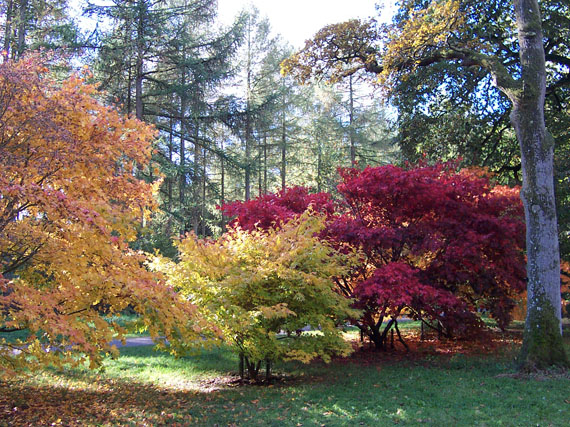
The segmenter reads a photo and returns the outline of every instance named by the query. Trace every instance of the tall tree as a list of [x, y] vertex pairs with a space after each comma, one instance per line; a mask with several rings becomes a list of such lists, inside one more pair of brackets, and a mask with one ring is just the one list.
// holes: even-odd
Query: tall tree
[[8, 0], [0, 4], [0, 47], [4, 52], [5, 56], [14, 59], [20, 58], [26, 51], [40, 48], [55, 49], [72, 48], [77, 46], [79, 38], [79, 31], [69, 13], [68, 0]]
[[[101, 18], [111, 19], [115, 24], [110, 32], [104, 34], [97, 59], [97, 76], [113, 96], [122, 103], [124, 110], [156, 125], [164, 137], [158, 141], [154, 160], [166, 176], [161, 193], [162, 210], [154, 219], [151, 233], [144, 237], [142, 242], [147, 250], [156, 245], [172, 255], [174, 250], [170, 243], [170, 235], [193, 230], [198, 233], [212, 234], [206, 225], [208, 221], [205, 196], [209, 187], [207, 177], [208, 161], [221, 154], [213, 137], [212, 125], [223, 121], [228, 112], [219, 110], [226, 105], [218, 102], [220, 84], [232, 74], [231, 60], [242, 38], [243, 19], [239, 18], [228, 29], [216, 26], [216, 2], [212, 0], [163, 0], [156, 2], [138, 0], [130, 2], [117, 2], [109, 6], [89, 9], [92, 13], [98, 13]], [[152, 179], [151, 169], [139, 171]]]
[[519, 362], [522, 369], [570, 364], [562, 343], [560, 308], [560, 269], [557, 225], [553, 183], [553, 139], [545, 128], [544, 107], [546, 88], [546, 73], [541, 16], [537, 0], [513, 0], [511, 33], [517, 35], [518, 53], [516, 60], [506, 57], [504, 47], [497, 47], [470, 31], [469, 19], [485, 20], [481, 14], [469, 15], [465, 11], [473, 11], [462, 2], [442, 0], [429, 2], [410, 9], [409, 18], [379, 30], [370, 23], [352, 21], [323, 28], [303, 50], [284, 63], [284, 70], [296, 72], [301, 80], [318, 74], [340, 79], [362, 68], [377, 75], [388, 86], [405, 79], [409, 72], [421, 67], [452, 64], [459, 64], [462, 68], [477, 67], [490, 75], [494, 84], [509, 100], [512, 106], [510, 118], [520, 146], [523, 181], [522, 199], [524, 203], [527, 228], [527, 242], [528, 308], [523, 347]]

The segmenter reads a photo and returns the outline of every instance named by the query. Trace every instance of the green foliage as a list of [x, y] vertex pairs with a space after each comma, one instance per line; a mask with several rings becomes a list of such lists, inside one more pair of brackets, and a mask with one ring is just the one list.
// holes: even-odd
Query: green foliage
[[[244, 357], [251, 375], [255, 378], [261, 361], [291, 359], [307, 362], [318, 357], [328, 362], [333, 354], [347, 355], [351, 348], [343, 339], [339, 324], [348, 318], [357, 316], [358, 312], [349, 308], [351, 301], [334, 292], [333, 278], [346, 272], [344, 265], [349, 264], [351, 258], [336, 253], [315, 236], [323, 227], [323, 219], [308, 212], [297, 219], [267, 231], [256, 230], [251, 232], [236, 229], [229, 232], [216, 241], [198, 239], [190, 235], [179, 242], [180, 260], [178, 264], [157, 257], [153, 265], [167, 275], [169, 284], [197, 306], [201, 316], [220, 329], [224, 341], [230, 345], [233, 351]], [[309, 325], [314, 329], [308, 334], [299, 331]]]

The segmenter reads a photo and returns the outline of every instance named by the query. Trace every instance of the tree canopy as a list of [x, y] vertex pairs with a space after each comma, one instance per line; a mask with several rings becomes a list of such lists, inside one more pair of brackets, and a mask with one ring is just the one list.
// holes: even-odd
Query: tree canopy
[[27, 338], [11, 341], [0, 338], [0, 364], [8, 369], [48, 362], [81, 362], [73, 355], [84, 354], [94, 366], [101, 361], [103, 352], [113, 351], [109, 343], [113, 338], [122, 336], [123, 329], [104, 320], [102, 315], [117, 313], [128, 307], [141, 314], [152, 335], [164, 334], [176, 344], [177, 338], [195, 336], [193, 320], [195, 308], [158, 281], [144, 266], [145, 257], [129, 248], [129, 243], [136, 238], [139, 225], [154, 207], [153, 186], [136, 178], [133, 171], [149, 162], [154, 129], [133, 118], [126, 118], [98, 101], [95, 87], [86, 83], [83, 77], [74, 75], [59, 85], [50, 78], [48, 69], [34, 56], [18, 62], [6, 61], [0, 65], [0, 239], [0, 331], [5, 332], [24, 330]]
[[[350, 257], [337, 252], [325, 242], [318, 239], [317, 234], [324, 228], [324, 219], [310, 212], [305, 212], [285, 223], [271, 225], [263, 229], [244, 230], [238, 227], [232, 229], [217, 240], [201, 239], [189, 234], [179, 242], [180, 262], [176, 263], [158, 258], [152, 265], [166, 274], [170, 285], [197, 306], [201, 316], [222, 332], [221, 338], [244, 360], [250, 379], [256, 380], [262, 361], [297, 360], [308, 362], [318, 357], [329, 362], [332, 355], [347, 355], [351, 350], [350, 344], [343, 339], [339, 325], [351, 318], [358, 317], [358, 311], [349, 308], [351, 301], [335, 292], [333, 278], [345, 274], [350, 263]], [[300, 333], [307, 325], [315, 329], [308, 333]]]
[[326, 226], [320, 234], [322, 240], [331, 244], [340, 252], [356, 253], [359, 261], [351, 264], [349, 273], [335, 277], [338, 293], [355, 300], [355, 307], [362, 310], [363, 314], [356, 323], [378, 348], [385, 348], [388, 332], [403, 315], [418, 319], [449, 336], [477, 334], [483, 326], [479, 316], [482, 311], [489, 312], [503, 329], [510, 322], [512, 309], [525, 286], [523, 247], [524, 223], [518, 189], [493, 185], [484, 170], [468, 169], [458, 171], [450, 164], [422, 165], [404, 168], [393, 166], [342, 169], [338, 191], [343, 199], [335, 204], [327, 193], [310, 194], [305, 188], [297, 187], [244, 202], [235, 202], [222, 208], [229, 214], [237, 215], [232, 226], [254, 231], [271, 229], [282, 222], [296, 218], [306, 209], [314, 209], [326, 215]]

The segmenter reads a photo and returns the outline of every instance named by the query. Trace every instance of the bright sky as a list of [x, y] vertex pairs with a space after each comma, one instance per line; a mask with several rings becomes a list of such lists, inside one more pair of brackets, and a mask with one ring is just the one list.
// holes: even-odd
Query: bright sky
[[310, 38], [320, 29], [326, 25], [345, 21], [354, 18], [366, 18], [371, 16], [379, 18], [375, 7], [375, 3], [386, 4], [381, 19], [389, 22], [395, 0], [389, 0], [218, 0], [220, 20], [225, 24], [231, 23], [236, 15], [243, 9], [253, 4], [260, 11], [260, 15], [268, 17], [274, 33], [280, 34], [296, 48], [302, 47], [305, 40]]

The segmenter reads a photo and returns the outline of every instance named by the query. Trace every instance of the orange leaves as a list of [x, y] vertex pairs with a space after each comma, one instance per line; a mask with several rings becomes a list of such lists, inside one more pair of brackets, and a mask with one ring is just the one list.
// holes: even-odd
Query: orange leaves
[[[122, 117], [112, 108], [102, 105], [96, 98], [97, 90], [78, 76], [73, 76], [59, 85], [45, 76], [44, 66], [32, 57], [17, 63], [8, 61], [0, 65], [0, 257], [0, 282], [2, 286], [0, 297], [0, 328], [28, 329], [30, 336], [16, 345], [23, 350], [21, 358], [0, 342], [0, 360], [13, 366], [75, 360], [72, 353], [86, 353], [94, 366], [101, 360], [102, 352], [112, 351], [107, 342], [122, 331], [102, 321], [101, 314], [118, 312], [130, 306], [146, 317], [146, 324], [153, 327], [151, 333], [165, 335], [174, 343], [198, 335], [192, 320], [195, 308], [162, 284], [144, 267], [145, 257], [129, 249], [128, 242], [136, 237], [138, 225], [145, 211], [154, 207], [153, 186], [136, 178], [135, 168], [148, 162], [155, 130], [133, 118]], [[178, 325], [179, 318], [186, 319], [182, 326]]]

